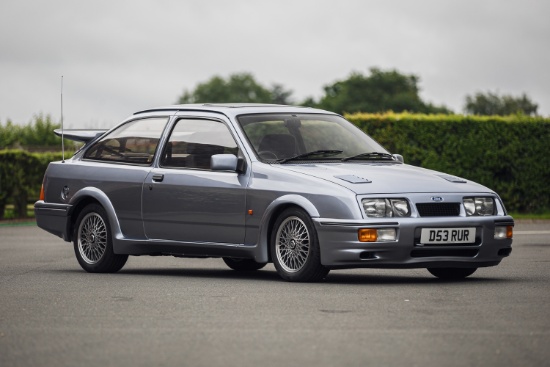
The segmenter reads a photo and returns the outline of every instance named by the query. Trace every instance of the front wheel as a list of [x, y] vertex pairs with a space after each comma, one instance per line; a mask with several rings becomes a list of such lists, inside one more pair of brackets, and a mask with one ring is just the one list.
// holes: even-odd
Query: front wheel
[[428, 268], [427, 270], [433, 275], [440, 279], [447, 280], [458, 280], [463, 279], [473, 274], [478, 268]]
[[270, 243], [271, 257], [278, 274], [284, 279], [288, 281], [309, 282], [319, 281], [326, 277], [330, 270], [322, 265], [320, 260], [321, 254], [317, 235], [312, 220], [306, 212], [297, 208], [288, 208], [276, 220], [273, 228]]
[[261, 269], [266, 266], [266, 263], [259, 263], [251, 259], [243, 259], [237, 258], [223, 257], [223, 260], [228, 267], [234, 270], [239, 271], [253, 271]]
[[82, 268], [88, 272], [97, 273], [111, 273], [116, 272], [124, 266], [128, 258], [128, 255], [119, 255], [113, 253], [112, 236], [107, 215], [103, 207], [97, 204], [90, 204], [83, 209], [79, 215], [75, 224], [74, 247], [75, 254], [78, 261]]

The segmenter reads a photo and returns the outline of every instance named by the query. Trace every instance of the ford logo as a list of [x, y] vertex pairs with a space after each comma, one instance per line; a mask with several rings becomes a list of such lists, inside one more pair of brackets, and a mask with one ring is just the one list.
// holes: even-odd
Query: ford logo
[[431, 200], [437, 202], [442, 202], [443, 200], [443, 198], [441, 197], [431, 197]]

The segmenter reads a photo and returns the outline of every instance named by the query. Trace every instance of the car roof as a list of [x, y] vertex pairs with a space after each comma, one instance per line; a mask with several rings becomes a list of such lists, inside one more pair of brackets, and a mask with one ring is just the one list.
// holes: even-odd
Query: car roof
[[186, 104], [163, 106], [139, 111], [133, 114], [135, 115], [142, 114], [142, 113], [180, 111], [199, 111], [220, 113], [232, 117], [244, 114], [267, 113], [310, 113], [333, 114], [335, 113], [309, 107], [272, 104], [246, 103], [205, 103], [203, 104]]

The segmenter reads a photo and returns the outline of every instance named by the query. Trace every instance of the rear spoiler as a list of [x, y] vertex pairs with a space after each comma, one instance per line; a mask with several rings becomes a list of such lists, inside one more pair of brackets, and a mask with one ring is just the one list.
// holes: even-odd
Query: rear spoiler
[[61, 137], [63, 135], [64, 138], [69, 139], [75, 141], [85, 142], [86, 143], [105, 133], [108, 130], [96, 129], [64, 129], [63, 132], [60, 128], [53, 131], [56, 135]]

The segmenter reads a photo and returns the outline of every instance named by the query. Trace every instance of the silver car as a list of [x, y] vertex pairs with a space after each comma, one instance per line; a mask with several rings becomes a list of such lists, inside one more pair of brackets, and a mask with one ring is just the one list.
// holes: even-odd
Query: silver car
[[87, 272], [116, 272], [122, 268], [130, 255], [167, 255], [179, 257], [221, 257], [230, 268], [240, 271], [256, 271], [272, 261], [280, 277], [289, 281], [319, 281], [332, 269], [359, 268], [427, 268], [430, 273], [442, 279], [462, 279], [474, 273], [478, 267], [494, 266], [511, 253], [514, 221], [495, 192], [469, 180], [405, 164], [401, 155], [392, 154], [340, 115], [317, 109], [287, 106], [238, 104], [199, 104], [162, 107], [137, 112], [110, 131], [66, 130], [64, 137], [87, 142], [70, 160], [50, 163], [45, 174], [40, 200], [34, 206], [38, 226], [74, 244], [76, 259]]

